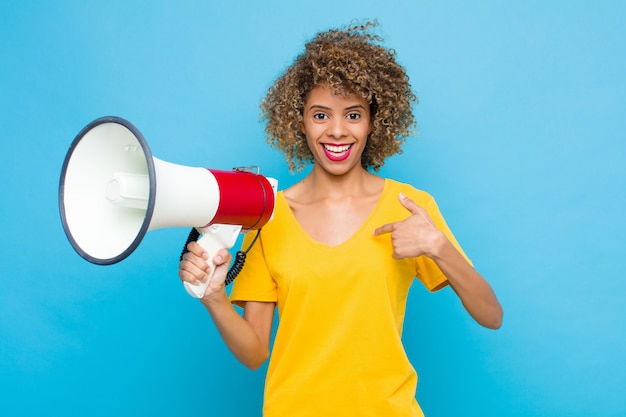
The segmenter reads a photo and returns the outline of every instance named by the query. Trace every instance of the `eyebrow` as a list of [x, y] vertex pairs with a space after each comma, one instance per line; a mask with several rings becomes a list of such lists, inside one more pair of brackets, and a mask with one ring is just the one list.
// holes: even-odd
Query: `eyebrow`
[[[309, 106], [309, 109], [314, 109], [333, 110], [329, 107], [317, 104], [312, 104], [314, 105]], [[363, 105], [359, 104], [354, 104], [356, 105], [349, 106], [344, 109], [345, 110], [363, 109], [364, 110], [366, 109]]]

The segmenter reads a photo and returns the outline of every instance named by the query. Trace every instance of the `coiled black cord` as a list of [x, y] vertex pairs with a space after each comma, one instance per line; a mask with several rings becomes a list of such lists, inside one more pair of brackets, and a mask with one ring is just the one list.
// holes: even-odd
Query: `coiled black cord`
[[188, 244], [193, 241], [197, 241], [200, 235], [200, 234], [196, 228], [192, 228], [188, 236], [182, 251], [179, 261], [182, 261], [185, 254], [189, 252], [187, 248]]
[[[258, 229], [256, 234], [253, 240], [246, 250], [241, 252], [241, 250], [236, 253], [234, 263], [230, 268], [227, 274], [225, 281], [225, 285], [227, 286], [234, 281], [243, 268], [246, 259], [246, 255], [255, 243], [259, 236], [261, 229]], [[192, 228], [188, 236], [179, 260], [182, 261], [184, 255], [188, 252], [187, 245], [193, 241], [197, 241], [200, 236], [200, 234], [196, 228]]]

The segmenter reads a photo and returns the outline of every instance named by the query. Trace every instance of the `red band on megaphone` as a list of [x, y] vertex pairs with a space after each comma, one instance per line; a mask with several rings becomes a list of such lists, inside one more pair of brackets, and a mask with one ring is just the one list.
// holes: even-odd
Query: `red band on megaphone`
[[259, 229], [269, 221], [273, 212], [275, 201], [274, 192], [270, 183], [265, 177], [254, 173], [237, 171], [222, 171], [209, 169], [218, 183], [220, 199], [216, 214], [211, 222], [213, 224], [229, 224], [242, 225], [243, 229]]

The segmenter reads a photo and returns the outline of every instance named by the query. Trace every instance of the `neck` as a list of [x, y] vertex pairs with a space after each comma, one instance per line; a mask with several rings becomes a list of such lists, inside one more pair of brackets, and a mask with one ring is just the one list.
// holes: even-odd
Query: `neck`
[[360, 167], [342, 175], [332, 175], [321, 169], [314, 167], [307, 177], [302, 181], [312, 199], [342, 199], [348, 197], [356, 197], [371, 193], [371, 188], [379, 177], [372, 174]]

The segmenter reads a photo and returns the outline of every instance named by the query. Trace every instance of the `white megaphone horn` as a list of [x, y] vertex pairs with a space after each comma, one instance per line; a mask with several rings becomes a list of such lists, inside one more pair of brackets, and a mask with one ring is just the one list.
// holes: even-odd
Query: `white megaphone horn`
[[126, 120], [118, 117], [102, 117], [88, 124], [75, 138], [64, 160], [59, 187], [59, 206], [64, 230], [71, 244], [78, 254], [88, 261], [100, 265], [109, 265], [123, 260], [135, 250], [149, 230], [170, 227], [195, 227], [200, 235], [199, 243], [207, 250], [212, 268], [208, 281], [198, 287], [185, 282], [185, 287], [189, 294], [198, 298], [202, 297], [215, 269], [211, 261], [219, 249], [232, 247], [241, 231], [260, 229], [272, 218], [278, 181], [253, 172], [238, 170], [224, 171], [178, 165], [153, 158], [147, 143], [138, 129]]

